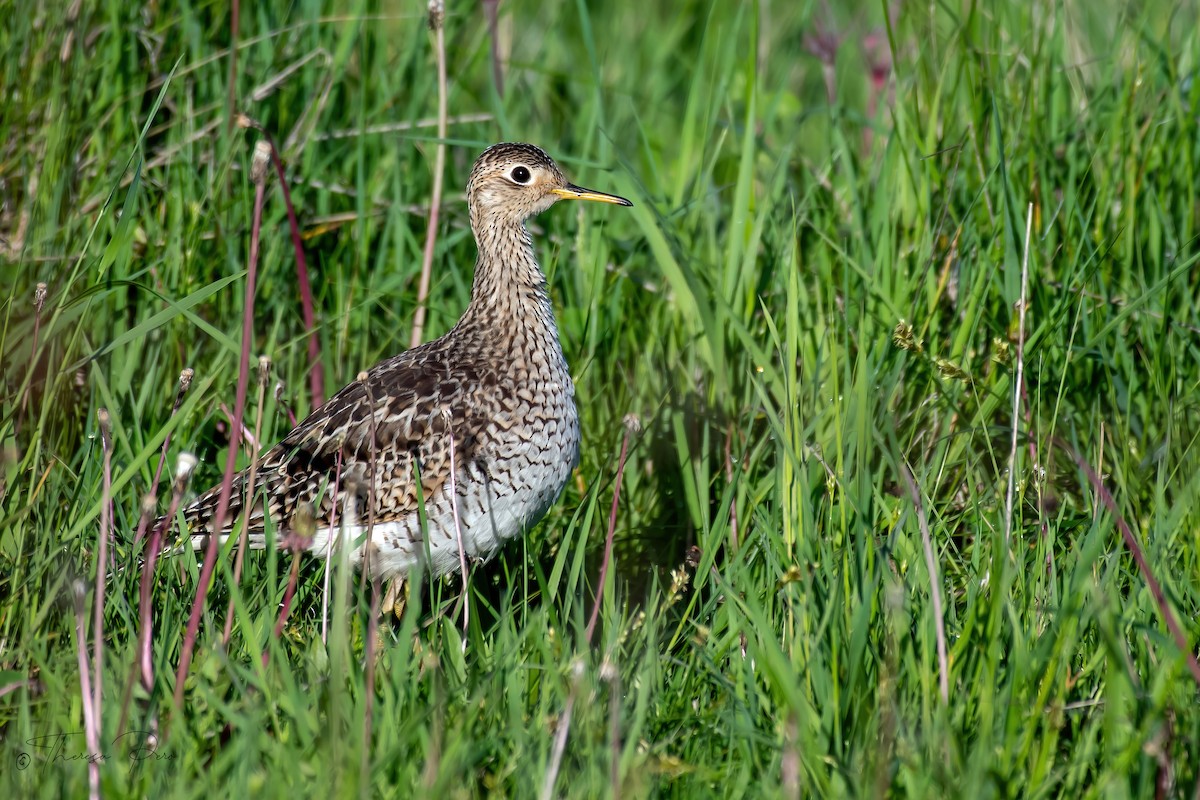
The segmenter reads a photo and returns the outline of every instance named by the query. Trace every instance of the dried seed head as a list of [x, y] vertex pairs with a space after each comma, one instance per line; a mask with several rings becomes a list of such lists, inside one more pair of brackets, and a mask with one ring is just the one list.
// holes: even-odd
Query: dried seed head
[[271, 360], [269, 356], [264, 355], [260, 355], [258, 362], [258, 377], [259, 385], [264, 388], [268, 382], [271, 368]]
[[251, 181], [256, 185], [260, 185], [265, 182], [271, 159], [271, 147], [269, 143], [266, 139], [260, 139], [255, 143], [250, 172]]
[[628, 413], [623, 418], [623, 427], [632, 435], [637, 435], [641, 433], [642, 429], [640, 418], [636, 413]]
[[192, 454], [187, 452], [183, 452], [178, 455], [176, 466], [176, 480], [185, 482], [190, 479], [192, 473], [198, 462], [197, 458]]
[[141, 516], [146, 519], [152, 521], [155, 515], [157, 506], [157, 496], [152, 492], [142, 495], [140, 507]]
[[43, 308], [47, 295], [47, 284], [43, 282], [36, 283], [34, 298], [35, 311], [40, 314]]
[[190, 368], [184, 368], [181, 372], [179, 378], [179, 393], [182, 394], [188, 391], [194, 377], [194, 370]]
[[445, 6], [443, 0], [431, 0], [428, 4], [428, 20], [430, 31], [437, 31], [443, 27], [445, 16]]
[[106, 450], [111, 450], [111, 419], [108, 410], [104, 408], [97, 409], [97, 417], [101, 435], [102, 447]]

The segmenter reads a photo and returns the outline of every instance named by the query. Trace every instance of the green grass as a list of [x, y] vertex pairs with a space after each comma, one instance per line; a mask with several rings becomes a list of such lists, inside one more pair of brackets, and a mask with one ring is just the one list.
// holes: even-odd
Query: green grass
[[[452, 3], [447, 25], [450, 115], [489, 114], [491, 120], [452, 124], [427, 336], [446, 331], [466, 304], [474, 253], [460, 191], [476, 152], [502, 138], [541, 143], [580, 183], [631, 197], [634, 209], [556, 207], [535, 222], [584, 421], [579, 474], [544, 523], [470, 578], [470, 627], [462, 632], [458, 580], [423, 584], [386, 632], [373, 694], [363, 667], [370, 590], [336, 580], [327, 644], [320, 636], [324, 564], [305, 559], [291, 616], [279, 640], [272, 636], [292, 557], [254, 552], [235, 586], [231, 551], [220, 557], [180, 711], [170, 700], [199, 569], [191, 554], [161, 560], [154, 585], [154, 690], [124, 693], [136, 656], [141, 549], [132, 540], [165, 436], [172, 434], [159, 509], [180, 451], [200, 457], [193, 490], [219, 481], [237, 372], [253, 192], [247, 173], [257, 133], [225, 125], [231, 27], [225, 7], [184, 3], [17, 5], [0, 29], [0, 243], [0, 446], [0, 784], [6, 797], [82, 796], [89, 786], [76, 638], [77, 584], [89, 641], [104, 481], [96, 411], [111, 413], [115, 567], [106, 572], [101, 779], [105, 796], [209, 797], [252, 788], [261, 796], [537, 796], [551, 769], [557, 732], [568, 732], [553, 793], [576, 797], [723, 796], [1100, 797], [1192, 796], [1200, 776], [1198, 689], [1118, 529], [1059, 438], [1102, 474], [1193, 648], [1200, 633], [1200, 275], [1198, 15], [1189, 3], [944, 3], [829, 10], [827, 3], [501, 3], [501, 37], [510, 44], [503, 97], [492, 86], [487, 26], [479, 3]], [[378, 134], [370, 126], [430, 118], [438, 105], [433, 50], [420, 4], [359, 4], [335, 9], [302, 2], [241, 5], [236, 104], [282, 142], [313, 276], [327, 392], [406, 345], [415, 305], [435, 140], [432, 127]], [[283, 201], [276, 185], [267, 195], [251, 355], [268, 354], [289, 406], [309, 411], [306, 345]], [[596, 584], [626, 414], [640, 417], [621, 491], [614, 565], [603, 588]], [[261, 406], [252, 380], [248, 412], [270, 444], [288, 429], [270, 386]], [[1025, 250], [1029, 274], [1021, 413], [1012, 419]], [[948, 657], [948, 703], [940, 693], [932, 585], [940, 586]], [[132, 731], [166, 730], [155, 758], [131, 763]], [[930, 575], [905, 466], [914, 476], [937, 567]], [[178, 415], [169, 413], [182, 368], [197, 376]], [[843, 43], [826, 65], [814, 53], [822, 33]], [[602, 621], [590, 646], [583, 631], [599, 591]], [[1012, 429], [1018, 433], [1011, 514], [1007, 502]], [[892, 341], [901, 320], [913, 326], [909, 350]], [[230, 600], [236, 613], [228, 648], [220, 643]], [[33, 309], [37, 282], [49, 286], [40, 319]]]

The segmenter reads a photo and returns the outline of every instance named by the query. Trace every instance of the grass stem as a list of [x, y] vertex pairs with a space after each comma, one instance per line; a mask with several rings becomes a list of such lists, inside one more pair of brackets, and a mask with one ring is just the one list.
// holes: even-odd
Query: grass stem
[[1022, 265], [1020, 297], [1018, 303], [1018, 334], [1016, 350], [1016, 364], [1013, 391], [1013, 406], [1011, 420], [1011, 435], [1008, 465], [1008, 478], [1005, 504], [1004, 537], [1005, 545], [1011, 547], [1014, 496], [1020, 414], [1020, 402], [1023, 391], [1023, 378], [1025, 331], [1029, 256], [1031, 240], [1033, 213], [1033, 203], [1028, 206]]

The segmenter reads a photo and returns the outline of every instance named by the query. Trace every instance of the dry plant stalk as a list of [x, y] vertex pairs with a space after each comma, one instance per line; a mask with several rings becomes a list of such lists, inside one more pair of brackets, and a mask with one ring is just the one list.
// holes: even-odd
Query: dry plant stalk
[[1020, 417], [1020, 401], [1023, 390], [1023, 357], [1027, 300], [1028, 267], [1033, 210], [1033, 203], [1028, 206], [1024, 254], [1022, 264], [1021, 287], [1018, 314], [1018, 333], [1015, 380], [1013, 402], [1011, 444], [1009, 458], [1009, 470], [1005, 509], [1005, 527], [1004, 540], [1007, 547], [1011, 540], [1016, 463], [1018, 443], [1018, 425]]
[[338, 531], [338, 537], [340, 542], [340, 537], [337, 499], [341, 475], [342, 453], [339, 448], [335, 457], [334, 479], [332, 488], [329, 523], [329, 533], [326, 538], [325, 569], [323, 577], [322, 598], [322, 619], [321, 634], [323, 643], [327, 645], [330, 582], [332, 567], [332, 553], [335, 531]]
[[[86, 586], [82, 580], [74, 580], [73, 584], [75, 627], [75, 635], [77, 651], [77, 661], [80, 678], [82, 708], [84, 719], [86, 741], [90, 753], [102, 753], [99, 734], [99, 720], [97, 716], [87, 662], [85, 622], [85, 604]], [[99, 759], [88, 758], [89, 800], [99, 800], [100, 792]]]
[[99, 540], [97, 550], [93, 628], [93, 697], [94, 719], [97, 731], [101, 724], [103, 651], [104, 639], [104, 612], [108, 548], [113, 518], [113, 510], [111, 496], [111, 459], [112, 447], [111, 418], [106, 408], [100, 408], [97, 412], [103, 455], [103, 482]]
[[566, 701], [563, 713], [558, 722], [551, 759], [539, 796], [540, 800], [550, 800], [554, 795], [554, 788], [561, 765], [573, 713], [573, 708], [580, 690], [584, 671], [583, 661], [577, 658], [573, 661], [571, 666], [572, 678], [571, 689]]
[[621, 754], [620, 721], [621, 684], [618, 668], [607, 655], [601, 662], [599, 673], [601, 680], [608, 684], [609, 718], [610, 772], [609, 777], [613, 800], [620, 800], [620, 758]]
[[[176, 463], [176, 475], [171, 502], [162, 523], [154, 528], [147, 546], [147, 554], [141, 575], [139, 595], [139, 631], [138, 660], [143, 688], [148, 692], [153, 689], [153, 670], [151, 657], [153, 630], [151, 607], [152, 582], [164, 535], [181, 505], [193, 470], [198, 462], [191, 453], [181, 453]], [[148, 495], [144, 503], [152, 514], [154, 503], [152, 495]]]
[[360, 764], [360, 786], [368, 787], [370, 757], [372, 749], [369, 745], [372, 733], [376, 672], [376, 648], [378, 644], [378, 633], [381, 582], [372, 565], [375, 547], [372, 540], [376, 500], [377, 436], [377, 418], [375, 398], [370, 386], [368, 372], [359, 372], [358, 379], [366, 392], [369, 408], [370, 432], [367, 502], [367, 533], [364, 548], [362, 571], [365, 580], [368, 575], [371, 583], [371, 604], [365, 648], [366, 689], [362, 739], [365, 745], [362, 749]]

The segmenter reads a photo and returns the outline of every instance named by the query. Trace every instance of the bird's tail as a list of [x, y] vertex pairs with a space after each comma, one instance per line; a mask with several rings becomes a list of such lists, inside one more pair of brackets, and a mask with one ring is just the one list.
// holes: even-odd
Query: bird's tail
[[214, 534], [218, 540], [218, 545], [223, 547], [230, 539], [240, 537], [243, 524], [248, 528], [246, 539], [249, 549], [264, 549], [266, 545], [261, 508], [252, 508], [249, 520], [243, 518], [243, 494], [248, 475], [244, 471], [235, 475], [229, 488], [222, 522], [218, 529], [216, 517], [222, 494], [220, 485], [211, 488], [196, 498], [181, 510], [183, 539], [180, 543], [179, 550], [187, 549], [188, 543], [193, 551], [204, 551]]

